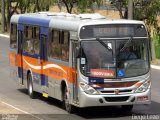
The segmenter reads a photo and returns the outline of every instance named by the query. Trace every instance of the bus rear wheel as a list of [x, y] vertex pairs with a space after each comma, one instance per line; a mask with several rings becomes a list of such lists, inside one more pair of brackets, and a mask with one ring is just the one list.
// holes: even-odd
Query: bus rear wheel
[[63, 102], [65, 110], [69, 113], [73, 113], [74, 111], [74, 109], [72, 105], [70, 104], [69, 99], [69, 94], [67, 88], [65, 87], [64, 91]]
[[32, 78], [31, 73], [29, 73], [27, 78], [28, 82], [28, 93], [30, 97], [30, 98], [34, 99], [35, 98], [35, 94], [33, 88]]
[[122, 105], [122, 109], [126, 111], [132, 111], [133, 107], [133, 105]]

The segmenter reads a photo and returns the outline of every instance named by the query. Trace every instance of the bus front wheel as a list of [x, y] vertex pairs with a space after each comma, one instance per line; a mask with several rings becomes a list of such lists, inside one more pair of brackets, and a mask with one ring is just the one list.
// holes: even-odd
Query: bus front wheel
[[35, 94], [33, 88], [32, 78], [31, 73], [29, 73], [27, 78], [28, 82], [28, 93], [30, 97], [30, 98], [34, 99], [35, 95], [33, 94]]
[[64, 95], [63, 99], [64, 107], [68, 113], [73, 113], [74, 111], [74, 109], [72, 105], [70, 104], [69, 99], [69, 94], [67, 88], [65, 87], [64, 91]]

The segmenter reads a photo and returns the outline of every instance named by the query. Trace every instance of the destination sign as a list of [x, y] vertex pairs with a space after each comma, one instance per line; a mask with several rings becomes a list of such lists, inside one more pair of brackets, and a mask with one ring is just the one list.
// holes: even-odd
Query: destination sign
[[132, 24], [134, 25], [130, 24], [113, 24], [115, 25], [110, 24], [107, 24], [103, 25], [93, 25], [83, 26], [80, 31], [80, 37], [81, 39], [98, 38], [111, 38], [128, 37], [146, 37], [147, 35], [146, 29], [145, 29], [144, 25], [138, 24], [139, 25]]

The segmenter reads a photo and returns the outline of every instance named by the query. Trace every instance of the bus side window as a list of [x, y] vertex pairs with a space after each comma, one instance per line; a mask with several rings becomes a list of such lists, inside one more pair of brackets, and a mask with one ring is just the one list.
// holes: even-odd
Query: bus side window
[[66, 61], [68, 62], [69, 60], [69, 42], [70, 36], [68, 31], [62, 31], [62, 40], [61, 38], [62, 43], [61, 41], [62, 51], [61, 60]]
[[25, 31], [24, 46], [24, 50], [29, 53], [34, 54], [39, 54], [40, 48], [40, 28], [37, 26], [25, 26]]
[[40, 28], [38, 27], [33, 27], [33, 49], [35, 54], [39, 54], [40, 48]]
[[24, 48], [25, 52], [27, 52], [32, 53], [33, 51], [33, 44], [32, 37], [32, 35], [33, 37], [32, 32], [33, 34], [32, 29], [33, 31], [32, 26], [25, 26], [25, 31], [24, 44]]
[[61, 50], [60, 37], [60, 31], [56, 30], [52, 30], [51, 35], [51, 39], [49, 45], [49, 57], [52, 58], [56, 59], [60, 59], [61, 54]]
[[11, 24], [11, 29], [10, 42], [10, 48], [17, 48], [17, 24]]

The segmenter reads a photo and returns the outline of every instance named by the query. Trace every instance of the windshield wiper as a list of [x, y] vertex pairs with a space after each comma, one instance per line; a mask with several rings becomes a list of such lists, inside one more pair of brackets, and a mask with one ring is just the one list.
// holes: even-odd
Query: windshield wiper
[[124, 51], [125, 49], [130, 43], [133, 39], [133, 37], [130, 37], [128, 40], [120, 50], [120, 52]]
[[101, 40], [98, 38], [95, 39], [102, 45], [109, 51], [112, 51], [112, 48], [110, 47]]

